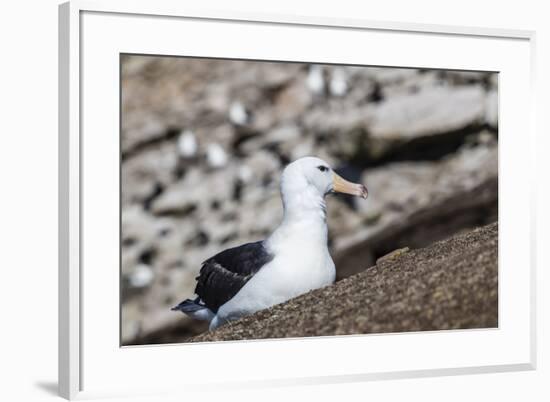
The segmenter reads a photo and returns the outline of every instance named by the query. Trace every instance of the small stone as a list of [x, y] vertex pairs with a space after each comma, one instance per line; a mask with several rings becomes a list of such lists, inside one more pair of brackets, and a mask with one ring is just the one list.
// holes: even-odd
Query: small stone
[[398, 249], [391, 252], [381, 257], [376, 260], [376, 265], [379, 265], [380, 263], [389, 262], [387, 261], [393, 260], [402, 255], [409, 252], [410, 251], [409, 247], [403, 247], [405, 248]]

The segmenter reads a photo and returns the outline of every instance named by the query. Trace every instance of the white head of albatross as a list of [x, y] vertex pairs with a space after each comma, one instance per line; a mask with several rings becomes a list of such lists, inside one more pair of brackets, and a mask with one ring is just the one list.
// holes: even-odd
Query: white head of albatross
[[369, 195], [367, 189], [364, 185], [352, 183], [344, 179], [334, 172], [328, 164], [320, 158], [312, 157], [303, 157], [288, 165], [283, 171], [281, 183], [281, 190], [285, 215], [284, 219], [296, 219], [301, 215], [305, 215], [312, 211], [321, 213], [325, 218], [325, 196], [330, 193], [336, 192], [349, 194], [365, 198]]
[[210, 321], [210, 330], [226, 322], [285, 301], [314, 289], [333, 284], [335, 277], [335, 267], [328, 250], [325, 196], [333, 191], [367, 198], [368, 193], [365, 185], [352, 183], [342, 178], [323, 160], [315, 157], [305, 157], [292, 162], [282, 171], [281, 190], [284, 212], [282, 222], [267, 239], [224, 250], [203, 262], [195, 289], [196, 299], [186, 299], [173, 309], [184, 313], [194, 318]]

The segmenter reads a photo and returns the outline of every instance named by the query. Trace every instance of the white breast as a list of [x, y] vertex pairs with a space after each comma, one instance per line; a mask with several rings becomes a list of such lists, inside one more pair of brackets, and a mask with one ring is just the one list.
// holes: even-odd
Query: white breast
[[235, 296], [218, 310], [218, 316], [222, 319], [231, 319], [257, 311], [285, 301], [314, 289], [332, 284], [335, 279], [335, 267], [326, 245], [326, 227], [320, 228], [315, 225], [305, 225], [304, 227], [280, 228], [268, 241], [266, 245], [274, 255], [274, 259], [260, 270]]
[[314, 289], [331, 284], [335, 279], [335, 267], [327, 248], [327, 229], [324, 197], [325, 193], [324, 186], [321, 190], [308, 179], [300, 164], [292, 163], [284, 171], [281, 184], [284, 212], [282, 223], [265, 242], [264, 246], [274, 257], [272, 261], [261, 268], [230, 301], [221, 306], [211, 324], [211, 328], [215, 328], [220, 323], [240, 317], [285, 301]]

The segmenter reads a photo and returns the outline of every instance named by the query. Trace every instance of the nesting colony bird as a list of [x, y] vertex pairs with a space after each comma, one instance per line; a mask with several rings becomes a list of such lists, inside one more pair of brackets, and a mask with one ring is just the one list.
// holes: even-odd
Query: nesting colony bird
[[329, 87], [331, 95], [339, 97], [343, 96], [347, 93], [348, 89], [347, 77], [343, 68], [335, 68], [332, 73], [332, 77], [331, 78]]
[[282, 223], [267, 239], [224, 250], [203, 262], [195, 289], [197, 298], [185, 300], [171, 310], [180, 311], [194, 318], [209, 321], [211, 330], [229, 321], [285, 301], [304, 293], [333, 283], [335, 279], [335, 266], [328, 251], [325, 195], [334, 192], [346, 193], [365, 198], [368, 194], [365, 185], [348, 182], [335, 173], [324, 160], [314, 157], [304, 157], [293, 162], [284, 169], [281, 182], [281, 189], [284, 212]]
[[229, 118], [232, 123], [236, 125], [244, 125], [248, 123], [250, 116], [243, 104], [238, 101], [234, 101], [231, 105], [229, 111]]
[[180, 135], [177, 143], [179, 155], [183, 158], [190, 158], [194, 157], [197, 153], [198, 149], [198, 144], [195, 135], [192, 131], [188, 130], [184, 130]]
[[325, 87], [323, 72], [321, 66], [315, 65], [311, 65], [309, 69], [308, 75], [306, 80], [307, 86], [312, 93], [317, 95], [321, 95], [324, 91]]
[[225, 166], [228, 161], [228, 157], [225, 151], [222, 146], [216, 143], [212, 143], [208, 145], [206, 152], [206, 156], [208, 165], [213, 168], [221, 168]]

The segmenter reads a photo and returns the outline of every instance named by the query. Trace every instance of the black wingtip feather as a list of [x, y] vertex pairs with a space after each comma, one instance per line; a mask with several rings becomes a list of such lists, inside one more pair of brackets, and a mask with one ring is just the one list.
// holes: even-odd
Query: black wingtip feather
[[187, 299], [178, 304], [178, 305], [171, 308], [171, 311], [180, 311], [184, 313], [191, 313], [204, 308], [204, 306], [196, 302], [198, 301], [195, 300]]

